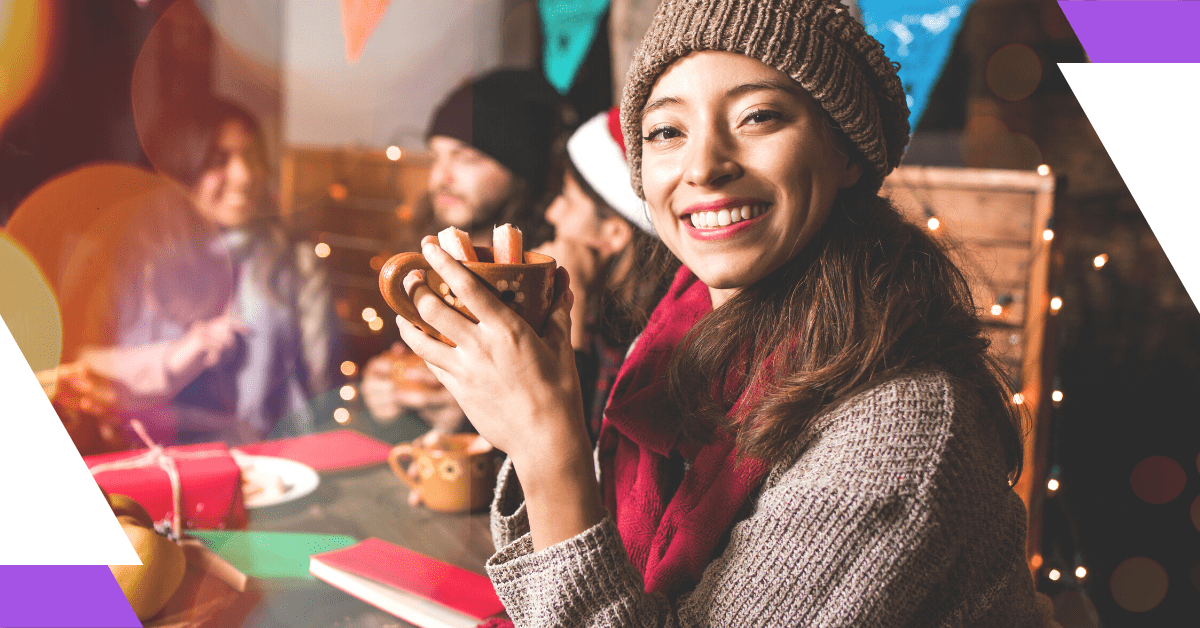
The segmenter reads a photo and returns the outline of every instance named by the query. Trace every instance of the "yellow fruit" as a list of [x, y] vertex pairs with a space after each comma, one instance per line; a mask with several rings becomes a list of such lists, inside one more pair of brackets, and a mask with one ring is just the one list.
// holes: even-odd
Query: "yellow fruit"
[[148, 528], [154, 528], [154, 523], [153, 519], [146, 509], [132, 498], [125, 494], [109, 494], [109, 502], [113, 511], [118, 517], [125, 516], [130, 516], [137, 520], [138, 524]]
[[181, 584], [186, 568], [186, 558], [182, 549], [169, 539], [156, 533], [153, 529], [139, 525], [135, 517], [123, 515], [118, 518], [123, 529], [143, 564], [139, 565], [114, 565], [109, 567], [139, 620], [145, 621], [159, 613]]

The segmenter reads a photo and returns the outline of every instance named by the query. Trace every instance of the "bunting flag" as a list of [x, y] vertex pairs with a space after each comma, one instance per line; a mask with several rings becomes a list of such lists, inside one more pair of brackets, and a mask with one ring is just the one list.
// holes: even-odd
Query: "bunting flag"
[[368, 40], [382, 18], [388, 7], [390, 0], [341, 0], [342, 28], [345, 40], [345, 48], [347, 60], [351, 64], [356, 63], [361, 56]]
[[1193, 36], [1200, 19], [1200, 2], [1109, 1], [1105, 2], [1058, 2], [1093, 63], [1058, 65], [1193, 302], [1200, 296], [1200, 260], [1195, 253], [1195, 240], [1200, 234], [1200, 205], [1192, 181], [1200, 161], [1195, 150], [1200, 143], [1200, 118], [1195, 114], [1200, 97], [1200, 49], [1195, 46]]
[[911, 128], [915, 129], [924, 111], [962, 24], [971, 0], [857, 0], [867, 32], [883, 44], [885, 52], [892, 61], [900, 63], [899, 76], [902, 82], [910, 111], [909, 121]]
[[601, 20], [609, 6], [609, 0], [539, 0], [538, 4], [543, 33], [543, 59], [544, 73], [548, 81], [563, 96], [568, 93], [596, 37]]

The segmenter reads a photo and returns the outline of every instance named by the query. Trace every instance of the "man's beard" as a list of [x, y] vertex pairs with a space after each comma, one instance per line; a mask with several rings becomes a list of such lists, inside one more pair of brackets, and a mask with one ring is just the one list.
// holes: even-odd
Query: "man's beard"
[[[452, 225], [441, 217], [437, 215], [438, 221], [449, 226], [454, 226], [472, 235], [485, 230], [490, 234], [491, 230], [495, 227], [505, 208], [512, 199], [504, 198], [485, 206], [473, 208], [470, 213], [471, 217], [468, 221], [460, 224]], [[435, 198], [439, 194], [446, 194], [452, 196], [464, 205], [468, 202], [457, 194], [442, 190], [434, 190], [429, 193]], [[439, 213], [435, 202], [434, 205], [435, 215]]]

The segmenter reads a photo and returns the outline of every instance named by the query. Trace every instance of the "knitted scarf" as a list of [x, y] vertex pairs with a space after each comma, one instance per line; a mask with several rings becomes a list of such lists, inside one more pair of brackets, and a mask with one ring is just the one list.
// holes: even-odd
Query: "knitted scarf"
[[[665, 374], [675, 348], [699, 320], [713, 309], [708, 289], [689, 269], [681, 267], [619, 372], [605, 413], [599, 442], [605, 504], [615, 520], [630, 560], [643, 575], [646, 592], [661, 592], [672, 598], [694, 586], [750, 495], [762, 484], [770, 467], [764, 462], [746, 457], [736, 464], [734, 435], [717, 428], [707, 444], [689, 446], [677, 442], [684, 420], [667, 396]], [[725, 388], [735, 390], [743, 383], [731, 375]], [[737, 403], [759, 392], [750, 386]], [[690, 466], [683, 470], [682, 459], [690, 460]]]

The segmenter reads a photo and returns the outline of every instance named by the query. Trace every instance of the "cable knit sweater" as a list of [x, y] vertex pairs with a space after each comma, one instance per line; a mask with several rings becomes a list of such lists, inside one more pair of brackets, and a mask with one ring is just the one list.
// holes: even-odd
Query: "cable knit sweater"
[[486, 569], [516, 626], [761, 626], [1012, 627], [1041, 626], [1047, 622], [1023, 559], [1027, 515], [1021, 500], [1008, 486], [998, 438], [981, 418], [985, 410], [970, 390], [941, 372], [918, 372], [893, 379], [861, 393], [818, 418], [794, 446], [792, 456], [774, 466], [759, 493], [745, 509], [694, 590], [673, 599], [644, 592], [642, 578], [630, 563], [611, 517], [575, 537], [540, 551], [533, 550], [521, 489], [510, 462], [502, 468], [491, 515], [496, 552]]

